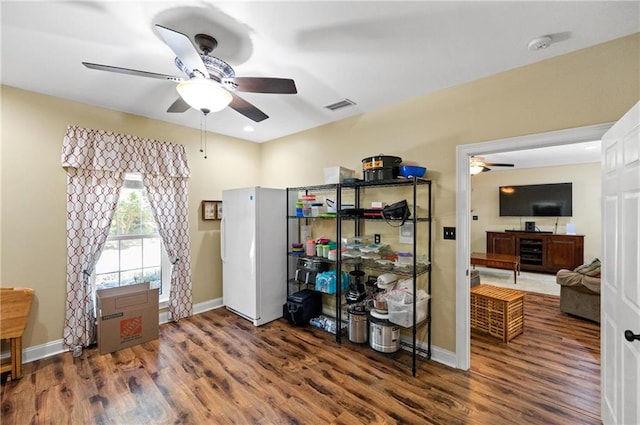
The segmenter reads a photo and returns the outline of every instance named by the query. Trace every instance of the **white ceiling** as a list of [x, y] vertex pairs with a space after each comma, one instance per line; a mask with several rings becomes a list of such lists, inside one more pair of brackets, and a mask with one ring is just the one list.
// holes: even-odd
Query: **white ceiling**
[[[165, 112], [177, 97], [173, 82], [92, 70], [80, 65], [83, 61], [181, 76], [174, 64], [174, 55], [153, 30], [154, 23], [163, 25], [191, 36], [204, 32], [218, 38], [219, 46], [213, 53], [233, 66], [237, 75], [294, 78], [298, 89], [298, 95], [241, 94], [271, 117], [256, 124], [229, 108], [208, 116], [207, 130], [260, 143], [483, 77], [611, 40], [640, 31], [639, 2], [562, 2], [502, 2], [292, 1], [214, 2], [210, 1], [138, 2], [59, 2], [1, 1], [1, 83], [6, 85], [200, 129], [200, 112], [193, 110], [178, 115]], [[528, 41], [540, 35], [550, 35], [555, 42], [546, 50], [534, 52], [527, 50]], [[334, 112], [323, 107], [347, 97], [358, 105]], [[245, 125], [253, 125], [255, 132], [243, 132]]]
[[493, 171], [507, 171], [517, 169], [534, 168], [587, 163], [601, 162], [601, 141], [595, 141], [540, 148], [481, 155], [486, 163], [501, 163], [514, 164], [514, 167], [488, 166]]

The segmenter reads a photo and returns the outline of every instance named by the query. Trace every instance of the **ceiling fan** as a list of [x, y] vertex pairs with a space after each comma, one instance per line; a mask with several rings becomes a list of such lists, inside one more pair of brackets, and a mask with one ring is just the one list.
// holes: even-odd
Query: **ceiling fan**
[[491, 167], [514, 167], [514, 164], [504, 163], [486, 163], [483, 157], [479, 156], [472, 156], [470, 159], [470, 173], [473, 175], [483, 172], [491, 171]]
[[167, 80], [177, 82], [177, 90], [180, 96], [166, 111], [172, 113], [183, 113], [191, 107], [201, 111], [206, 115], [211, 112], [219, 111], [228, 106], [253, 121], [259, 122], [269, 118], [264, 112], [235, 93], [240, 92], [282, 94], [297, 94], [297, 89], [293, 79], [256, 77], [236, 77], [233, 68], [221, 59], [209, 55], [217, 46], [217, 39], [205, 34], [197, 34], [194, 38], [202, 54], [199, 53], [186, 35], [158, 24], [154, 26], [164, 41], [176, 55], [175, 63], [179, 70], [183, 72], [187, 78], [87, 62], [82, 62], [87, 68], [138, 76]]

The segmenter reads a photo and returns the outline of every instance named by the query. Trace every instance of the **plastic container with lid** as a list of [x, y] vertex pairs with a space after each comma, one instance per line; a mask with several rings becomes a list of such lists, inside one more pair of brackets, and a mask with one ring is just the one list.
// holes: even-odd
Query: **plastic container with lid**
[[305, 252], [307, 256], [316, 256], [316, 246], [315, 241], [311, 239], [306, 242], [306, 248]]
[[411, 253], [407, 252], [398, 252], [397, 256], [397, 260], [398, 264], [405, 265], [409, 265], [413, 263], [413, 256]]

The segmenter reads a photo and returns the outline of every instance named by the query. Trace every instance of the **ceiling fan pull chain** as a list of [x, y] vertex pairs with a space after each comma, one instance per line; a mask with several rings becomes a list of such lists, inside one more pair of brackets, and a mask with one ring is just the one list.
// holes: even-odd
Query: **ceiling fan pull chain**
[[207, 136], [206, 125], [207, 113], [203, 111], [203, 127], [204, 129], [202, 133], [203, 133], [204, 141], [204, 159], [207, 159]]
[[204, 134], [203, 125], [203, 117], [201, 117], [200, 128], [200, 147], [199, 151], [202, 153], [204, 152], [203, 147], [203, 132]]

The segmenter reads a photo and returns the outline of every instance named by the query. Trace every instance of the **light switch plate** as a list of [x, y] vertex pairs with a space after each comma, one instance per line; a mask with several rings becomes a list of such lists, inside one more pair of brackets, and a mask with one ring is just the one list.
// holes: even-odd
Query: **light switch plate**
[[455, 240], [456, 238], [456, 228], [454, 227], [444, 227], [444, 229], [443, 238], [447, 240]]

